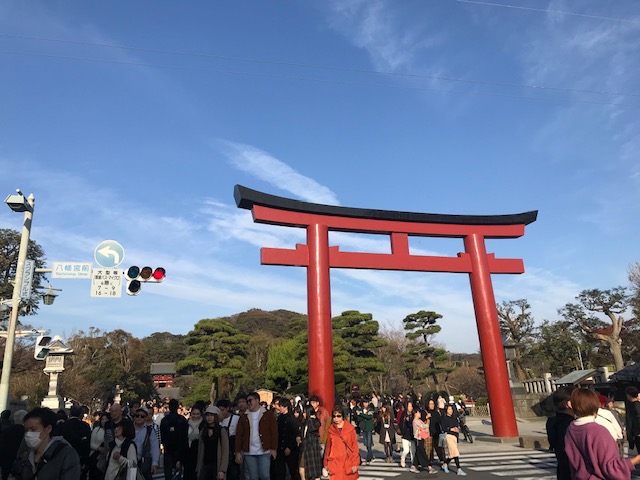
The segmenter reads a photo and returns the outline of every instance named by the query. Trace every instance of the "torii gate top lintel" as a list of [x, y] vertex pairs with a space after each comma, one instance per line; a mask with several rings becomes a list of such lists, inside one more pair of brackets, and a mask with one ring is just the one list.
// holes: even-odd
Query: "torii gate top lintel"
[[234, 189], [234, 196], [237, 206], [244, 209], [252, 210], [255, 222], [268, 224], [307, 227], [312, 219], [316, 219], [327, 225], [330, 230], [378, 233], [404, 232], [415, 235], [462, 237], [471, 232], [481, 233], [485, 238], [515, 238], [524, 235], [524, 226], [536, 221], [538, 211], [533, 211], [503, 215], [462, 215], [406, 212], [348, 207], [311, 203], [263, 193], [237, 184]]

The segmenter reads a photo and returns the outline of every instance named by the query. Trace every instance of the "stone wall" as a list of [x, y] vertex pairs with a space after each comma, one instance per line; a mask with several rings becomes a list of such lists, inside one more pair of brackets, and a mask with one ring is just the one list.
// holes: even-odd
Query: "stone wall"
[[548, 394], [517, 393], [519, 394], [512, 394], [515, 414], [517, 418], [534, 418], [538, 417], [549, 416], [553, 414], [553, 405]]

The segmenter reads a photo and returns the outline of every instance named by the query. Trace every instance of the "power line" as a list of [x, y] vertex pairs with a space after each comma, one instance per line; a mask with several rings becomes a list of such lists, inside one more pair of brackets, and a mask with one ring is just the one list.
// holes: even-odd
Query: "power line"
[[461, 3], [475, 4], [479, 5], [515, 9], [532, 11], [553, 14], [572, 16], [595, 19], [640, 24], [640, 20], [618, 18], [587, 14], [572, 12], [552, 10], [543, 9], [531, 7], [513, 5], [480, 1], [478, 0], [454, 0]]
[[567, 88], [504, 82], [490, 81], [433, 75], [363, 69], [317, 64], [289, 62], [266, 59], [211, 54], [196, 52], [179, 51], [121, 45], [41, 37], [0, 33], [0, 37], [41, 41], [78, 45], [137, 51], [175, 55], [238, 61], [253, 63], [288, 66], [346, 72], [372, 74], [404, 78], [425, 79], [482, 85], [530, 89], [539, 91], [543, 90], [568, 93], [578, 93], [627, 97], [640, 97], [640, 94], [610, 91]]
[[6, 51], [0, 50], [0, 54], [19, 55], [79, 61], [93, 62], [131, 66], [136, 66], [205, 72], [235, 75], [306, 81], [347, 85], [406, 89], [410, 90], [465, 94], [523, 100], [549, 102], [564, 102], [614, 106], [621, 107], [631, 106], [635, 108], [640, 105], [632, 103], [632, 104], [583, 100], [571, 98], [538, 97], [466, 90], [444, 89], [432, 87], [419, 87], [368, 82], [360, 82], [332, 79], [325, 79], [290, 75], [235, 71], [212, 68], [192, 67], [172, 65], [147, 63], [127, 61], [69, 56], [26, 52]]

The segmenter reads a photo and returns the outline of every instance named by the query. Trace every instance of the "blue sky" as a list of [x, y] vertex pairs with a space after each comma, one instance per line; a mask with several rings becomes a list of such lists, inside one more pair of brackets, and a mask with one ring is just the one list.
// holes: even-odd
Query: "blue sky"
[[[556, 310], [585, 288], [607, 288], [626, 283], [627, 266], [639, 260], [640, 179], [640, 11], [635, 0], [508, 1], [508, 7], [458, 0], [218, 2], [28, 2], [5, 0], [0, 5], [0, 187], [6, 196], [17, 187], [37, 197], [32, 237], [44, 247], [49, 261], [92, 261], [94, 248], [104, 239], [117, 239], [127, 251], [123, 268], [134, 264], [166, 267], [168, 277], [162, 285], [145, 285], [140, 296], [111, 300], [90, 298], [87, 280], [55, 280], [53, 286], [65, 289], [52, 307], [43, 307], [34, 323], [63, 336], [93, 326], [105, 329], [124, 328], [141, 337], [157, 330], [184, 334], [200, 319], [227, 315], [252, 308], [306, 311], [306, 285], [304, 269], [259, 265], [260, 246], [292, 247], [305, 239], [302, 230], [252, 224], [250, 211], [236, 209], [232, 191], [235, 183], [276, 195], [312, 202], [368, 208], [437, 213], [500, 214], [539, 210], [539, 216], [521, 239], [488, 241], [488, 249], [500, 257], [524, 258], [526, 274], [493, 277], [497, 301], [528, 298], [536, 320], [557, 319]], [[332, 314], [351, 309], [370, 312], [387, 328], [398, 328], [403, 317], [421, 309], [434, 309], [444, 316], [438, 340], [454, 351], [477, 351], [478, 343], [467, 275], [336, 270], [332, 271]], [[347, 251], [389, 251], [388, 240], [371, 235], [335, 234], [329, 240]], [[414, 252], [454, 255], [463, 249], [461, 239], [418, 239], [410, 244]], [[19, 230], [21, 218], [7, 208], [0, 209], [0, 226]]]

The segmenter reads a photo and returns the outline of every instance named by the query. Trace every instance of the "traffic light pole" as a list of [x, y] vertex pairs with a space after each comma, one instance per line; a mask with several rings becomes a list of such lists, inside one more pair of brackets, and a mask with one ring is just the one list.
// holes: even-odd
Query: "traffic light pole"
[[21, 288], [23, 277], [25, 261], [27, 256], [34, 205], [34, 197], [32, 193], [28, 198], [27, 201], [30, 208], [24, 211], [24, 220], [20, 244], [12, 299], [10, 316], [5, 347], [0, 384], [0, 411], [7, 410], [9, 403], [9, 385], [16, 331], [18, 320], [19, 306], [21, 299]]

